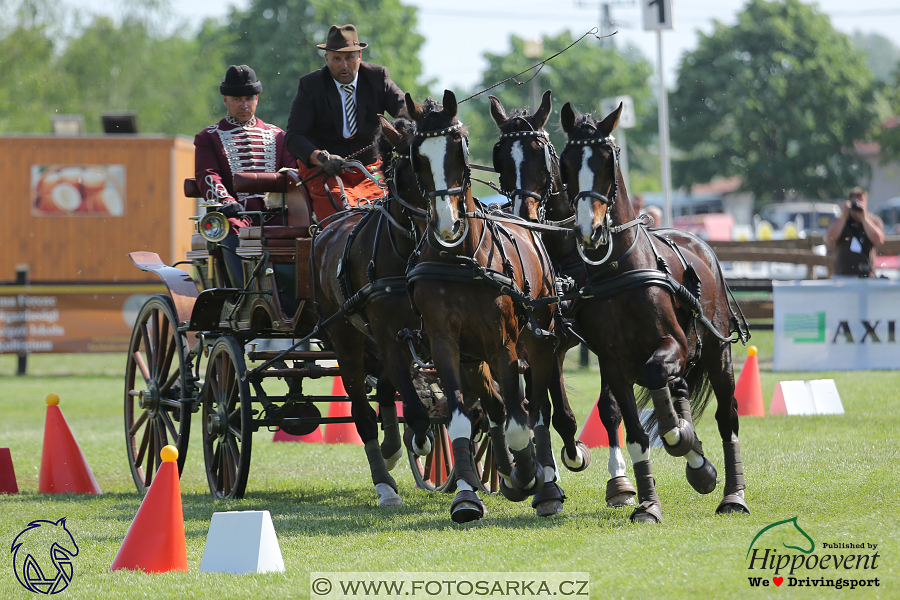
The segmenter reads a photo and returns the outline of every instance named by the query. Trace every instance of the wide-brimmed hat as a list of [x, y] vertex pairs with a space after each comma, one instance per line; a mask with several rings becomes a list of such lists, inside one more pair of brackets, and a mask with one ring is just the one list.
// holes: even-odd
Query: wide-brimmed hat
[[340, 27], [333, 25], [330, 29], [328, 34], [326, 43], [317, 45], [318, 49], [334, 51], [358, 51], [366, 48], [368, 44], [359, 41], [357, 31], [354, 25], [348, 24]]
[[225, 80], [220, 84], [220, 93], [224, 96], [250, 96], [259, 94], [262, 90], [262, 85], [258, 80], [254, 70], [246, 65], [231, 65], [227, 71], [225, 76]]

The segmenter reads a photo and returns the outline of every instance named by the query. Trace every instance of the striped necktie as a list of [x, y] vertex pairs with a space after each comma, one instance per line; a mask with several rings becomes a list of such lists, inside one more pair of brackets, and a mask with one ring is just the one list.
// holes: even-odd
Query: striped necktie
[[356, 106], [353, 98], [354, 86], [351, 84], [344, 84], [340, 86], [346, 94], [345, 102], [345, 106], [348, 129], [351, 137], [355, 135], [357, 129], [356, 114]]

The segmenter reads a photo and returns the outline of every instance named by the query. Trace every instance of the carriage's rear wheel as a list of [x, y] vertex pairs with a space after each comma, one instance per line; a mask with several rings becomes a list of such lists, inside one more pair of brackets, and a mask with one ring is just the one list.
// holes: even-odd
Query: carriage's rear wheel
[[232, 337], [222, 337], [215, 343], [210, 353], [204, 386], [201, 395], [203, 423], [203, 437], [204, 457], [210, 491], [214, 496], [222, 498], [242, 498], [246, 487], [250, 465], [253, 424], [251, 399], [248, 382], [244, 378], [246, 370], [243, 347]]
[[160, 450], [168, 443], [177, 447], [179, 475], [183, 468], [188, 448], [194, 388], [185, 335], [177, 331], [177, 318], [171, 299], [163, 295], [154, 295], [142, 307], [134, 326], [129, 346], [126, 370], [124, 405], [124, 418], [127, 454], [130, 468], [137, 490], [142, 494], [150, 487], [154, 476], [161, 465]]

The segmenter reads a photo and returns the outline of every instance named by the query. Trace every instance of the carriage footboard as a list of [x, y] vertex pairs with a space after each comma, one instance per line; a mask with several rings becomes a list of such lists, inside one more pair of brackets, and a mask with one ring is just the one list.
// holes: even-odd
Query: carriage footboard
[[179, 325], [186, 325], [190, 321], [193, 308], [199, 293], [198, 287], [192, 278], [183, 270], [166, 265], [155, 252], [130, 252], [129, 257], [136, 266], [142, 270], [155, 273], [165, 284], [173, 301], [177, 315]]

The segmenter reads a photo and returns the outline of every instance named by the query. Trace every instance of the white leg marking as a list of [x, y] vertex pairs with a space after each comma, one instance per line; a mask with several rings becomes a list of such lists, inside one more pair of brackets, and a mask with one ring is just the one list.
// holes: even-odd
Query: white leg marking
[[531, 440], [531, 432], [526, 426], [519, 425], [513, 421], [510, 421], [507, 426], [507, 442], [510, 450], [517, 451], [525, 449]]
[[685, 457], [689, 465], [693, 469], [698, 469], [703, 465], [704, 461], [703, 457], [701, 456], [692, 449]]
[[679, 429], [676, 427], [667, 432], [662, 436], [671, 447], [679, 443], [681, 437]]
[[648, 460], [650, 456], [649, 447], [646, 452], [642, 452], [641, 449], [640, 444], [636, 443], [626, 443], [626, 446], [632, 460], [632, 464], [643, 461]]
[[461, 438], [469, 439], [471, 432], [471, 422], [469, 419], [461, 410], [457, 409], [452, 413], [448, 429], [448, 434], [451, 441]]
[[732, 432], [731, 437], [731, 442], [736, 443], [738, 443], [739, 442], [738, 437], [735, 433]]
[[458, 478], [457, 481], [457, 488], [461, 491], [474, 491], [474, 488], [469, 484], [462, 479]]
[[498, 423], [493, 422], [489, 416], [487, 417], [488, 419], [489, 427], [492, 428], [498, 425], [496, 424]]
[[619, 477], [625, 475], [626, 466], [621, 447], [611, 446], [610, 449], [608, 468], [611, 478]]

